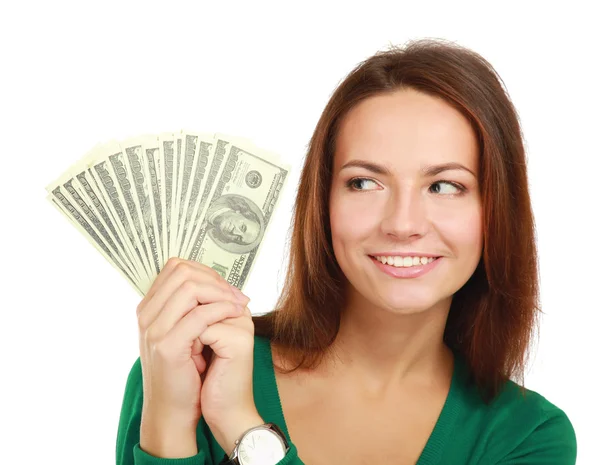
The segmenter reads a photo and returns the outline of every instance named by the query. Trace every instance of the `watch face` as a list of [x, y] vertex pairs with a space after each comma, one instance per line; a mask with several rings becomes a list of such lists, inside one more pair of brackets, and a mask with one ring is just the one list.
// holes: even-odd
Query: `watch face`
[[248, 433], [240, 443], [238, 451], [238, 459], [241, 465], [275, 465], [285, 457], [285, 445], [276, 433], [268, 429], [258, 429]]

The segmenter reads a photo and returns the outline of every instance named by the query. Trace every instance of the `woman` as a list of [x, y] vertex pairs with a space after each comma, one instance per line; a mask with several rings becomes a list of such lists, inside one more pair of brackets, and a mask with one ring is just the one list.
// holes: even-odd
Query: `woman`
[[576, 435], [566, 414], [539, 394], [509, 380], [515, 373], [521, 380], [539, 309], [537, 254], [524, 148], [517, 114], [491, 65], [476, 53], [442, 41], [420, 40], [401, 48], [379, 53], [359, 65], [336, 90], [318, 122], [305, 162], [295, 205], [289, 271], [275, 311], [252, 318], [245, 296], [204, 265], [177, 259], [170, 260], [138, 307], [141, 355], [128, 377], [117, 442], [118, 464], [348, 464], [379, 463], [410, 464], [575, 464]]

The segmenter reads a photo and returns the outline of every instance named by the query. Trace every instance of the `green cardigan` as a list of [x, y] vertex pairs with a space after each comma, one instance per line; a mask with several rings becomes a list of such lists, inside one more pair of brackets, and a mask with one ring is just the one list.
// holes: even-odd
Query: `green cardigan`
[[[468, 370], [464, 359], [455, 353], [455, 368], [448, 397], [432, 433], [416, 465], [460, 465], [464, 464], [493, 465], [575, 465], [577, 449], [575, 431], [565, 412], [534, 391], [528, 390], [524, 399], [516, 383], [509, 381], [503, 390], [490, 405], [484, 405], [474, 386], [467, 383]], [[116, 445], [116, 465], [218, 465], [226, 454], [215, 440], [202, 417], [197, 429], [198, 454], [189, 458], [167, 459], [154, 457], [144, 452], [139, 446], [141, 417], [143, 398], [141, 365], [139, 357], [133, 365], [126, 384], [120, 417]], [[255, 340], [253, 377], [255, 402], [258, 412], [265, 421], [275, 423], [283, 430], [290, 444], [290, 448], [286, 456], [277, 465], [304, 465], [287, 429], [275, 380], [270, 342], [265, 338], [256, 336]]]

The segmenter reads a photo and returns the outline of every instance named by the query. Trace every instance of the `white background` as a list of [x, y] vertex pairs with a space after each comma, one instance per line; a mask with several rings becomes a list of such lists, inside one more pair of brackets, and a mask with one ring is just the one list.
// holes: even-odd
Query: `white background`
[[284, 2], [163, 2], [101, 1], [11, 2], [0, 7], [0, 113], [2, 133], [2, 258], [0, 342], [0, 463], [14, 464], [51, 463], [102, 465], [113, 463], [118, 420], [127, 375], [139, 353], [135, 310], [139, 299], [131, 287], [74, 227], [46, 201], [44, 187], [95, 144], [110, 139], [181, 129], [222, 132], [252, 138], [258, 146], [280, 153], [294, 169], [246, 290], [253, 313], [270, 311], [280, 290], [285, 269], [285, 244], [301, 163], [316, 122], [334, 88], [358, 62], [389, 45], [423, 37], [442, 37], [474, 49], [492, 63], [504, 81], [521, 117], [527, 145], [532, 195], [539, 237], [543, 314], [540, 344], [534, 348], [525, 384], [565, 410], [575, 428], [579, 445], [578, 465], [599, 464], [598, 342], [599, 280], [598, 216], [599, 122], [598, 63], [600, 38], [590, 2], [493, 3], [368, 1], [355, 8], [346, 1], [303, 2], [300, 8]]

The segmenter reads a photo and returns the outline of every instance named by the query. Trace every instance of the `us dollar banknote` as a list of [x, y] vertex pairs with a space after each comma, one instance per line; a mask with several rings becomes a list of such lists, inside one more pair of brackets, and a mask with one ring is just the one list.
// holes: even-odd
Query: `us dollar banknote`
[[181, 131], [142, 136], [98, 144], [46, 186], [47, 199], [127, 281], [139, 295], [145, 295], [169, 258], [175, 256], [197, 261], [216, 270], [231, 284], [241, 289], [247, 281], [260, 250], [290, 171], [289, 165], [283, 163], [277, 155], [257, 147], [250, 140], [220, 133]]
[[124, 233], [123, 239], [128, 241], [134, 252], [134, 257], [138, 265], [138, 272], [144, 276], [144, 282], [147, 283], [151, 282], [151, 274], [150, 276], [146, 255], [142, 249], [140, 240], [136, 231], [132, 225], [128, 208], [122, 195], [120, 195], [118, 187], [119, 183], [115, 174], [111, 167], [110, 161], [106, 159], [94, 161], [90, 171], [105, 198], [110, 201], [105, 204], [113, 211], [113, 215], [118, 221]]
[[226, 152], [210, 194], [210, 198], [201, 222], [191, 243], [189, 259], [202, 263], [216, 270], [231, 284], [241, 289], [248, 279], [255, 260], [261, 248], [266, 231], [279, 200], [289, 172], [289, 167], [281, 163], [276, 156], [257, 148], [247, 150], [224, 140], [222, 145]]
[[140, 292], [142, 280], [139, 275], [136, 265], [132, 261], [121, 239], [121, 233], [115, 230], [113, 218], [108, 215], [104, 207], [105, 201], [99, 198], [98, 192], [87, 181], [89, 174], [86, 170], [87, 164], [97, 155], [99, 146], [97, 146], [66, 171], [56, 180], [48, 185], [46, 189], [49, 193], [48, 200], [64, 215], [70, 218], [72, 222], [103, 255], [133, 284], [137, 292]]
[[179, 227], [178, 220], [178, 216], [180, 205], [181, 180], [183, 176], [183, 170], [182, 168], [184, 164], [183, 153], [183, 137], [181, 133], [174, 135], [173, 182], [173, 193], [171, 201], [171, 230], [169, 248], [171, 256], [176, 256], [175, 251], [177, 234]]
[[198, 135], [194, 134], [186, 133], [182, 137], [182, 154], [181, 158], [182, 164], [179, 174], [177, 187], [178, 197], [176, 203], [177, 207], [177, 211], [175, 215], [177, 226], [177, 233], [175, 237], [175, 243], [179, 245], [182, 232], [182, 220], [186, 206], [186, 199], [189, 199], [188, 192], [189, 183], [192, 176], [192, 170], [197, 161], [198, 147]]
[[186, 249], [189, 239], [199, 218], [206, 200], [208, 192], [204, 196], [203, 192], [210, 191], [211, 184], [209, 181], [209, 169], [213, 164], [213, 159], [215, 152], [216, 141], [211, 133], [199, 134], [198, 147], [198, 153], [192, 169], [193, 173], [191, 180], [187, 198], [185, 202], [186, 206], [179, 229], [179, 235], [177, 255], [182, 257]]
[[142, 281], [139, 273], [133, 257], [132, 251], [128, 248], [127, 243], [122, 240], [123, 234], [118, 228], [118, 224], [106, 206], [106, 202], [92, 178], [89, 169], [85, 169], [75, 175], [76, 182], [75, 187], [79, 192], [81, 197], [89, 199], [89, 205], [99, 219], [108, 231], [112, 240], [116, 243], [119, 253], [122, 253], [126, 260], [138, 283]]
[[60, 188], [56, 187], [52, 194], [46, 197], [55, 207], [69, 219], [73, 224], [104, 257], [123, 275], [139, 295], [145, 295], [145, 292], [141, 289], [137, 283], [110, 250], [83, 216], [64, 195], [60, 192]]
[[152, 279], [156, 276], [152, 269], [150, 254], [145, 228], [142, 227], [141, 213], [134, 189], [135, 183], [133, 174], [126, 160], [126, 155], [121, 147], [115, 148], [108, 157], [108, 162], [107, 167], [112, 176], [116, 181], [117, 191], [122, 200], [124, 206], [127, 219], [132, 227], [133, 236], [135, 241], [140, 245], [140, 252], [150, 278]]
[[[146, 250], [152, 268], [152, 272], [154, 277], [158, 275], [162, 267], [162, 253], [159, 242], [157, 239], [157, 223], [155, 215], [152, 209], [153, 205], [153, 194], [151, 190], [150, 180], [147, 173], [147, 163], [144, 156], [146, 150], [144, 144], [152, 145], [152, 137], [141, 137], [126, 141], [122, 144], [125, 155], [124, 160], [127, 165], [127, 169], [130, 174], [128, 181], [133, 183], [132, 195], [134, 206], [132, 213], [132, 218], [138, 215], [141, 232], [145, 240], [141, 243], [147, 246]], [[123, 192], [126, 193], [126, 188], [123, 188]]]
[[161, 200], [161, 181], [160, 177], [161, 163], [158, 138], [154, 137], [146, 141], [144, 148], [145, 151], [143, 156], [145, 176], [149, 181], [149, 187], [151, 194], [151, 209], [153, 228], [157, 235], [158, 244], [157, 246], [160, 251], [159, 261], [161, 270], [166, 260], [163, 248], [163, 222]]
[[[205, 156], [207, 165], [205, 172], [202, 175], [202, 183], [200, 187], [201, 195], [187, 224], [189, 232], [183, 239], [181, 252], [179, 256], [185, 257], [189, 257], [192, 238], [195, 237], [197, 229], [200, 224], [215, 181], [223, 165], [224, 159], [231, 144], [248, 149], [255, 148], [252, 142], [244, 138], [221, 133], [217, 133], [205, 139], [211, 139], [211, 143], [202, 141], [200, 148], [200, 157]], [[280, 158], [275, 154], [272, 153], [267, 155], [273, 160], [277, 160]], [[199, 172], [196, 176], [200, 176]]]
[[174, 194], [174, 187], [175, 139], [173, 133], [163, 133], [159, 135], [159, 158], [162, 160], [160, 164], [160, 177], [162, 181], [160, 193], [161, 197], [161, 215], [163, 219], [162, 247], [165, 262], [171, 255], [170, 243], [171, 233], [171, 219], [172, 201]]

